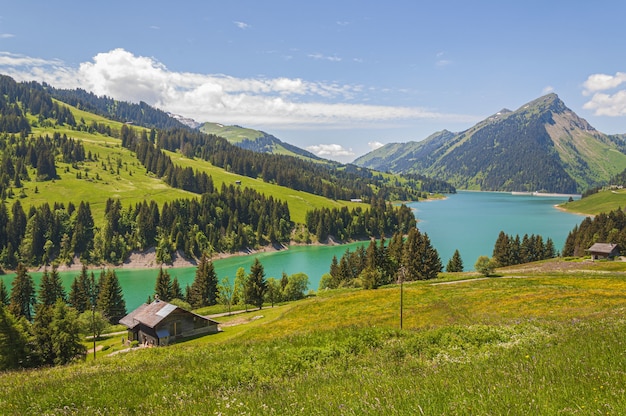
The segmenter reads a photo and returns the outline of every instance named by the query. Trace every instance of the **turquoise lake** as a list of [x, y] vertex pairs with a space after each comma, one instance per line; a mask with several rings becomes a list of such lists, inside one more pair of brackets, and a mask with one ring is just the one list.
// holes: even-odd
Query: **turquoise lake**
[[[429, 235], [432, 244], [438, 251], [444, 268], [456, 248], [460, 251], [466, 270], [472, 270], [476, 259], [481, 255], [491, 256], [496, 239], [501, 230], [510, 235], [534, 234], [552, 238], [556, 249], [560, 251], [568, 234], [585, 217], [566, 213], [556, 209], [554, 205], [567, 201], [567, 197], [549, 197], [519, 196], [506, 193], [460, 192], [442, 200], [408, 204], [414, 210], [419, 222], [418, 228]], [[336, 246], [297, 246], [284, 251], [232, 257], [213, 262], [219, 279], [228, 276], [232, 281], [239, 266], [248, 271], [255, 258], [259, 258], [265, 269], [266, 277], [280, 278], [283, 272], [289, 274], [303, 272], [309, 275], [310, 289], [316, 290], [322, 275], [328, 272], [333, 255], [339, 258], [348, 248], [352, 251], [365, 242]], [[158, 270], [118, 269], [116, 272], [123, 290], [128, 312], [144, 302], [153, 292]], [[193, 282], [195, 267], [168, 269], [171, 277], [177, 276], [182, 288]], [[60, 273], [67, 291], [78, 271]], [[14, 275], [0, 276], [9, 288]], [[42, 273], [31, 273], [38, 286]], [[97, 277], [100, 270], [95, 270]]]

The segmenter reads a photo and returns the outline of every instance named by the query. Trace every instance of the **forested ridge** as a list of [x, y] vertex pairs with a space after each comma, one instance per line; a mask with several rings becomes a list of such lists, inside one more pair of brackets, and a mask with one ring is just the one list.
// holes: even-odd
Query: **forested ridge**
[[[19, 127], [18, 131], [0, 133], [0, 198], [13, 203], [0, 205], [0, 266], [13, 270], [20, 262], [32, 267], [53, 263], [70, 263], [77, 257], [89, 264], [120, 263], [133, 251], [156, 247], [158, 261], [168, 264], [177, 253], [190, 258], [200, 258], [203, 253], [228, 252], [258, 248], [270, 244], [284, 244], [294, 239], [304, 242], [325, 241], [330, 237], [343, 241], [387, 236], [397, 232], [405, 233], [416, 224], [413, 214], [406, 206], [393, 207], [385, 201], [392, 199], [414, 200], [432, 191], [454, 192], [454, 188], [444, 182], [417, 175], [404, 178], [394, 177], [352, 165], [318, 164], [287, 156], [260, 154], [231, 145], [225, 139], [169, 123], [160, 111], [96, 96], [84, 91], [63, 91], [35, 83], [17, 83], [8, 77], [0, 77], [0, 110]], [[88, 161], [100, 163], [103, 170], [120, 173], [121, 162], [86, 151], [81, 141], [55, 131], [58, 126], [65, 126], [67, 131], [94, 133], [120, 139], [122, 147], [129, 149], [150, 175], [161, 179], [170, 186], [198, 194], [199, 198], [173, 200], [160, 205], [151, 200], [125, 206], [113, 197], [107, 201], [103, 220], [94, 220], [88, 200], [77, 203], [52, 202], [23, 208], [20, 200], [26, 196], [21, 189], [26, 180], [37, 193], [37, 182], [61, 180], [56, 170], [60, 162], [65, 164], [65, 173], [76, 167], [77, 177], [90, 173], [80, 169], [81, 162]], [[370, 208], [313, 210], [307, 217], [306, 225], [293, 222], [286, 202], [239, 185], [223, 185], [217, 190], [210, 175], [185, 167], [175, 165], [164, 149], [207, 161], [229, 171], [334, 199], [359, 199], [370, 203]], [[114, 112], [115, 118], [155, 126], [149, 130], [124, 123], [118, 127], [99, 122], [76, 121], [70, 109], [51, 98], [49, 91], [81, 108], [109, 115]], [[31, 134], [34, 127], [51, 133]]]

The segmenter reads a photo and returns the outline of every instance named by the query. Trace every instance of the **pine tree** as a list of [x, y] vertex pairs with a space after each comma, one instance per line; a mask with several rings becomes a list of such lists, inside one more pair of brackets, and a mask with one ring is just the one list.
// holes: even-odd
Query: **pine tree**
[[53, 335], [51, 330], [51, 326], [53, 315], [52, 307], [48, 305], [38, 304], [36, 307], [36, 311], [32, 327], [31, 326], [36, 346], [37, 359], [40, 365], [50, 365], [54, 364], [54, 353], [52, 347], [52, 343]]
[[80, 337], [80, 327], [78, 318], [78, 314], [75, 309], [70, 308], [59, 298], [52, 309], [52, 320], [50, 326], [52, 337], [52, 342], [53, 362], [57, 365], [63, 365], [85, 355], [86, 351], [86, 347], [82, 344]]
[[175, 276], [172, 282], [172, 286], [170, 295], [170, 299], [172, 300], [174, 299], [185, 300], [185, 297], [183, 293], [179, 282], [177, 276]]
[[73, 281], [70, 290], [68, 303], [77, 310], [79, 314], [84, 312], [90, 310], [95, 303], [97, 296], [97, 289], [95, 279], [93, 272], [89, 275], [88, 270], [86, 265], [83, 265], [81, 272]]
[[446, 272], [462, 272], [463, 270], [463, 263], [459, 252], [457, 248], [454, 253], [452, 257], [449, 261], [446, 267]]
[[194, 281], [191, 286], [188, 298], [190, 304], [195, 308], [217, 304], [218, 286], [218, 282], [213, 263], [204, 253], [201, 257], [195, 276]]
[[510, 246], [510, 240], [508, 236], [501, 230], [500, 232], [494, 246], [492, 257], [497, 261], [499, 265], [504, 266], [511, 265]]
[[51, 274], [45, 267], [41, 280], [39, 294], [39, 303], [48, 306], [54, 306], [59, 298], [64, 302], [66, 301], [66, 296], [64, 288], [56, 266], [53, 266]]
[[75, 253], [80, 254], [84, 256], [88, 254], [88, 250], [92, 247], [94, 235], [94, 221], [91, 212], [89, 203], [81, 201], [78, 208], [73, 232], [72, 245]]
[[251, 267], [249, 275], [244, 289], [246, 293], [246, 296], [249, 302], [260, 309], [263, 307], [264, 296], [267, 289], [267, 284], [265, 278], [264, 268], [257, 258]]
[[5, 286], [4, 280], [0, 279], [0, 306], [8, 306], [10, 301], [9, 294], [9, 292], [6, 285]]
[[407, 280], [426, 280], [436, 278], [438, 274], [442, 269], [441, 261], [437, 252], [431, 245], [427, 234], [420, 233], [418, 229], [414, 228], [409, 231], [404, 247], [402, 265], [407, 269]]
[[161, 267], [160, 268], [157, 277], [154, 291], [155, 297], [158, 296], [158, 298], [164, 301], [169, 301], [172, 290], [172, 284], [170, 276], [168, 272]]
[[4, 305], [0, 305], [0, 371], [2, 371], [24, 367], [28, 367], [31, 363], [32, 353], [31, 355], [29, 335], [24, 327], [7, 309]]
[[102, 273], [100, 278], [98, 295], [96, 307], [102, 312], [102, 314], [108, 318], [110, 323], [117, 324], [119, 320], [126, 315], [126, 307], [121, 287], [114, 270], [109, 270]]
[[16, 272], [16, 276], [12, 283], [12, 288], [10, 297], [9, 310], [15, 317], [23, 317], [32, 322], [33, 312], [33, 307], [36, 303], [35, 290], [35, 286], [31, 276], [27, 272], [26, 267], [21, 263], [19, 263]]

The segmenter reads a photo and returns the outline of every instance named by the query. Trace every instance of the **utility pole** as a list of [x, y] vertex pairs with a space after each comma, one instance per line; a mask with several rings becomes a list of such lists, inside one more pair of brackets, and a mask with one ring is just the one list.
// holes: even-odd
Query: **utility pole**
[[93, 338], [93, 355], [94, 361], [96, 358], [96, 332], [95, 313], [95, 304], [92, 304], [92, 318]]
[[403, 282], [405, 279], [405, 274], [406, 270], [404, 266], [401, 266], [399, 275], [400, 291], [400, 329], [403, 329]]

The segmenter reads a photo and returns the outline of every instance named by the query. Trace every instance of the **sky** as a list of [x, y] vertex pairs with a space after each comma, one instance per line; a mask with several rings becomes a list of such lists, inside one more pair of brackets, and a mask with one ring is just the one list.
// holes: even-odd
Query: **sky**
[[624, 31], [625, 1], [450, 1], [368, 1], [318, 0], [309, 3], [290, 0], [212, 1], [110, 0], [106, 2], [0, 0], [0, 72], [20, 81], [42, 81], [59, 88], [80, 88], [120, 100], [147, 103], [163, 110], [204, 122], [231, 124], [262, 130], [284, 141], [331, 159], [348, 162], [386, 143], [418, 141], [439, 130], [461, 131], [504, 108], [515, 110], [531, 100], [554, 91], [566, 105], [605, 134], [626, 133], [626, 37]]

